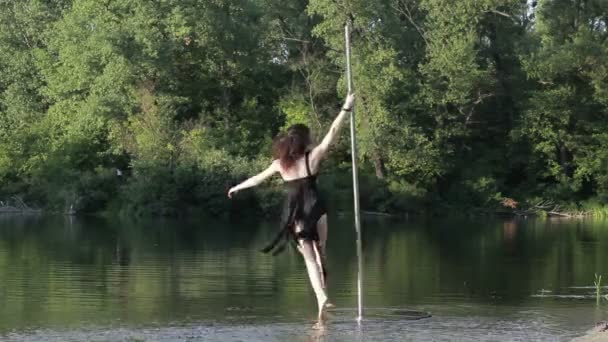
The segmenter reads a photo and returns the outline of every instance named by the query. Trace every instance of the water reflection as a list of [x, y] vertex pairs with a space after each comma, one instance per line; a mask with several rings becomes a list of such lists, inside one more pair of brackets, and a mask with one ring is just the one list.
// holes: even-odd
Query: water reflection
[[517, 230], [518, 226], [516, 220], [512, 219], [504, 221], [503, 226], [503, 237], [504, 241], [507, 246], [512, 246], [514, 240], [517, 234]]
[[325, 342], [327, 337], [327, 326], [324, 324], [315, 324], [310, 327], [306, 340], [306, 341], [311, 342]]
[[[194, 221], [152, 220], [132, 221], [89, 218], [58, 218], [0, 216], [0, 332], [33, 327], [76, 327], [89, 324], [110, 325], [164, 324], [174, 322], [299, 322], [311, 326], [315, 315], [314, 302], [301, 259], [292, 250], [276, 258], [259, 253], [258, 249], [274, 231], [275, 224], [252, 226], [249, 222], [233, 223], [199, 220]], [[589, 327], [594, 321], [608, 318], [605, 303], [595, 307], [595, 300], [580, 299], [576, 301], [558, 297], [532, 297], [543, 289], [555, 296], [573, 295], [571, 286], [591, 286], [595, 272], [608, 277], [608, 224], [597, 221], [536, 221], [532, 220], [482, 221], [447, 220], [411, 222], [372, 220], [364, 222], [365, 306], [379, 308], [411, 308], [433, 311], [434, 315], [468, 317], [472, 314], [509, 319], [523, 319], [520, 312], [535, 310], [557, 318], [561, 324], [578, 329]], [[356, 261], [352, 220], [333, 218], [330, 222], [328, 249], [330, 295], [339, 308], [354, 308], [356, 301]], [[310, 330], [301, 334], [302, 339], [322, 341], [327, 337], [322, 330]]]

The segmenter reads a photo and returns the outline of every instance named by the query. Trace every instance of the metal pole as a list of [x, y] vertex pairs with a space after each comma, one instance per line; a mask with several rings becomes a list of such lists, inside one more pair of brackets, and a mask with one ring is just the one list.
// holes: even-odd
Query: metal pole
[[[356, 245], [357, 251], [358, 273], [357, 283], [358, 295], [358, 314], [357, 321], [361, 321], [363, 316], [362, 289], [362, 282], [363, 272], [362, 268], [363, 264], [362, 259], [361, 219], [360, 218], [359, 193], [359, 188], [357, 164], [357, 151], [356, 136], [355, 113], [354, 106], [350, 118], [351, 147], [352, 159], [353, 190], [354, 200], [354, 205], [355, 227], [357, 236]], [[350, 30], [350, 20], [345, 27], [346, 56], [348, 93], [351, 94], [353, 89], [352, 73], [351, 68]]]

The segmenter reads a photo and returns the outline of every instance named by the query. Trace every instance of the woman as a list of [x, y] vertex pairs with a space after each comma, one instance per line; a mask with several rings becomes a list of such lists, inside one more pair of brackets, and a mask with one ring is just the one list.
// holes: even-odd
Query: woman
[[316, 178], [321, 162], [327, 155], [330, 147], [335, 141], [346, 116], [352, 109], [354, 102], [354, 95], [350, 94], [347, 98], [340, 112], [332, 124], [330, 129], [320, 144], [309, 150], [311, 142], [309, 129], [306, 125], [298, 124], [291, 126], [286, 133], [278, 136], [274, 144], [274, 155], [275, 159], [267, 169], [262, 172], [231, 188], [228, 193], [229, 198], [242, 189], [253, 187], [278, 172], [285, 182], [288, 192], [283, 214], [281, 230], [276, 237], [262, 252], [268, 252], [273, 251], [273, 255], [280, 253], [290, 240], [294, 241], [298, 250], [303, 256], [311, 283], [317, 298], [318, 306], [318, 317], [321, 322], [324, 309], [329, 306], [328, 299], [325, 289], [325, 280], [326, 274], [324, 266], [325, 246], [327, 235], [327, 224], [326, 209], [316, 187]]

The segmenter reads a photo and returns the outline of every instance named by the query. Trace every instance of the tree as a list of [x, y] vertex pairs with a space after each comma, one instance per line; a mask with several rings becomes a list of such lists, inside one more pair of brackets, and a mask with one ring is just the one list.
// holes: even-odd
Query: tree
[[607, 127], [608, 110], [606, 99], [606, 73], [608, 62], [605, 57], [608, 50], [607, 33], [608, 4], [602, 1], [566, 1], [557, 0], [540, 3], [534, 30], [530, 33], [534, 41], [522, 59], [527, 73], [535, 84], [527, 107], [523, 113], [522, 125], [519, 131], [521, 139], [529, 139], [540, 169], [535, 171], [541, 186], [557, 183], [559, 188], [546, 189], [555, 196], [568, 197], [575, 193], [592, 191], [594, 183], [599, 186], [596, 191], [606, 192], [606, 167], [608, 160], [605, 156], [606, 144], [605, 134]]

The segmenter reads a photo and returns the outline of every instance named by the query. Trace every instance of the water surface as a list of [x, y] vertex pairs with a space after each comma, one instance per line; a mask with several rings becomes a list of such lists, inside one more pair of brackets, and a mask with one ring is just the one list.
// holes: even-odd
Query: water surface
[[[275, 225], [250, 221], [226, 222], [207, 220], [129, 220], [56, 217], [0, 216], [0, 340], [153, 340], [257, 341], [314, 340], [332, 341], [433, 340], [491, 341], [532, 340], [559, 341], [582, 335], [598, 321], [608, 319], [608, 300], [596, 302], [593, 285], [595, 273], [604, 274], [604, 283], [608, 285], [608, 223], [603, 221], [493, 220], [420, 220], [412, 221], [364, 219], [364, 301], [368, 317], [359, 328], [355, 322], [357, 266], [352, 219], [344, 217], [331, 217], [328, 247], [330, 299], [337, 305], [323, 331], [312, 329], [316, 306], [300, 256], [291, 250], [275, 258], [257, 252], [274, 233]], [[431, 313], [433, 317], [414, 321], [396, 314], [395, 310], [414, 310]]]

